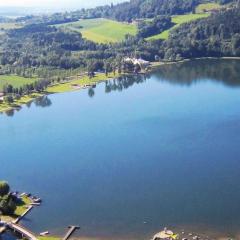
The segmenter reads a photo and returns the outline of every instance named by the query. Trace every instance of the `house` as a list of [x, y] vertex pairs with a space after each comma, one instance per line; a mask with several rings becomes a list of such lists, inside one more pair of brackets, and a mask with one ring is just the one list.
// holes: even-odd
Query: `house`
[[135, 66], [138, 66], [136, 65], [140, 66], [141, 69], [144, 69], [150, 66], [150, 62], [148, 61], [146, 61], [141, 58], [130, 58], [128, 57], [124, 59], [124, 62], [127, 63], [131, 63]]

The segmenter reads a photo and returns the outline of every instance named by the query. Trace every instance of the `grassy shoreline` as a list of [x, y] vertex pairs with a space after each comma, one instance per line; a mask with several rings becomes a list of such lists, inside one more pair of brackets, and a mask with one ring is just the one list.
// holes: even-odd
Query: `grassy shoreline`
[[29, 205], [30, 207], [31, 202], [32, 202], [30, 198], [27, 196], [25, 195], [21, 197], [21, 202], [17, 204], [17, 207], [13, 215], [5, 215], [1, 216], [1, 219], [6, 222], [10, 222], [16, 219], [22, 215], [26, 210]]
[[75, 79], [59, 83], [53, 85], [48, 87], [45, 92], [41, 93], [32, 93], [28, 95], [23, 96], [18, 100], [15, 99], [13, 103], [9, 104], [5, 102], [1, 103], [0, 104], [0, 113], [11, 111], [15, 109], [20, 109], [22, 106], [31, 102], [38, 98], [42, 97], [45, 95], [59, 93], [74, 91], [77, 91], [97, 84], [98, 83], [112, 79], [119, 76], [119, 74], [115, 74], [111, 73], [107, 76], [103, 73], [97, 73], [95, 77], [91, 78], [85, 75], [85, 76], [78, 78], [77, 76]]
[[[103, 73], [98, 73], [95, 77], [91, 78], [90, 79], [87, 75], [79, 77], [76, 77], [72, 80], [67, 81], [59, 83], [53, 85], [48, 87], [46, 91], [42, 93], [33, 93], [29, 95], [23, 96], [18, 100], [15, 100], [14, 103], [10, 104], [4, 103], [0, 103], [0, 113], [2, 113], [16, 109], [22, 108], [21, 107], [21, 106], [33, 101], [38, 98], [42, 97], [45, 95], [51, 94], [68, 92], [81, 90], [85, 88], [88, 88], [101, 82], [107, 81], [120, 76], [120, 74], [116, 73], [115, 76], [112, 72], [107, 76]], [[151, 68], [148, 72], [150, 73], [160, 67], [164, 65], [170, 65], [175, 64], [182, 63], [194, 60], [214, 59], [225, 60], [240, 60], [240, 57], [201, 57], [203, 58], [184, 59], [177, 61], [172, 61], [152, 62], [151, 64]]]

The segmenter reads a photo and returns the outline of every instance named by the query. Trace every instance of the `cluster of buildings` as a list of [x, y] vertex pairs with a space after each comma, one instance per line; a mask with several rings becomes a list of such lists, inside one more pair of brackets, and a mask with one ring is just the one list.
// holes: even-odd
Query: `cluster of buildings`
[[143, 71], [147, 70], [150, 66], [150, 62], [145, 60], [141, 58], [133, 58], [127, 57], [123, 59], [123, 63], [125, 64], [129, 64], [134, 66], [136, 68], [141, 69], [139, 70]]

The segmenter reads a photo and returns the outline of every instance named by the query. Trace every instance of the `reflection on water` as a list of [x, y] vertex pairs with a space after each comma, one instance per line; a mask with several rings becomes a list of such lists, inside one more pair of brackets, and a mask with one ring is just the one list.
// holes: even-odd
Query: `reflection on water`
[[20, 239], [18, 238], [11, 233], [7, 233], [9, 232], [2, 234], [0, 234], [0, 240], [13, 240]]
[[228, 86], [237, 87], [235, 86], [240, 86], [240, 60], [219, 60], [210, 59], [206, 60], [195, 60], [176, 64], [168, 65], [163, 65], [155, 72], [156, 76], [159, 81], [167, 81], [173, 84], [186, 85], [190, 85], [195, 83], [201, 81], [208, 79], [220, 82]]
[[[158, 82], [166, 81], [172, 84], [187, 86], [191, 86], [191, 85], [201, 81], [209, 80], [218, 82], [230, 87], [240, 87], [240, 66], [239, 68], [240, 60], [226, 60], [206, 59], [204, 60], [194, 60], [181, 63], [163, 65], [153, 72], [153, 74], [135, 75], [125, 75], [105, 82], [105, 93], [110, 93], [114, 91], [122, 91], [129, 88], [134, 86], [136, 84], [142, 84], [153, 75]], [[29, 109], [33, 104], [38, 107], [48, 107], [52, 105], [52, 103], [48, 96], [44, 96], [26, 104]], [[95, 95], [94, 88], [88, 88], [88, 96], [92, 99]], [[10, 110], [5, 113], [7, 116], [12, 117], [16, 111], [18, 111], [22, 108], [17, 108], [19, 109]]]
[[146, 81], [147, 77], [150, 77], [147, 75], [127, 75], [114, 79], [110, 81], [105, 82], [105, 91], [106, 93], [110, 93], [112, 91], [122, 91], [129, 88], [130, 87], [134, 86], [134, 84], [140, 84]]
[[[29, 109], [32, 105], [33, 104], [37, 107], [41, 107], [43, 108], [48, 107], [52, 105], [52, 103], [48, 96], [44, 95], [46, 96], [40, 97], [34, 100], [27, 103], [26, 104], [26, 105]], [[13, 117], [16, 111], [17, 112], [21, 110], [21, 107], [17, 107], [19, 108], [12, 109], [5, 112], [6, 116], [11, 117]]]
[[[55, 94], [28, 105], [31, 109], [18, 113], [11, 119], [4, 117], [0, 118], [0, 149], [1, 157], [0, 168], [1, 178], [8, 180], [17, 191], [28, 191], [41, 197], [44, 201], [43, 206], [34, 209], [22, 223], [37, 233], [47, 230], [62, 234], [66, 226], [73, 224], [81, 226], [80, 236], [109, 238], [148, 239], [163, 227], [168, 226], [180, 230], [182, 226], [206, 230], [213, 229], [226, 235], [238, 234], [240, 222], [240, 189], [239, 180], [240, 164], [239, 160], [240, 152], [239, 146], [240, 138], [240, 93], [237, 61], [212, 61], [198, 61], [161, 67], [158, 71], [147, 77], [142, 75], [125, 77], [100, 84], [96, 88], [64, 94]], [[45, 108], [40, 111], [36, 106], [51, 106], [51, 108]]]

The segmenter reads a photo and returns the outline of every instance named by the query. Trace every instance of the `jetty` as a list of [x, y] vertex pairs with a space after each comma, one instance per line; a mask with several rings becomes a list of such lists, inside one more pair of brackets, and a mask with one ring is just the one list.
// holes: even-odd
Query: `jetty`
[[81, 228], [78, 226], [69, 226], [69, 230], [66, 234], [62, 240], [68, 240], [73, 233], [77, 230]]
[[13, 223], [9, 223], [8, 222], [7, 227], [14, 232], [19, 234], [24, 238], [28, 239], [29, 240], [38, 240], [35, 235], [35, 234], [31, 232], [27, 229], [20, 225], [16, 224], [12, 222]]
[[16, 224], [25, 216], [33, 209], [33, 207], [31, 204], [23, 214], [13, 221], [14, 224]]

